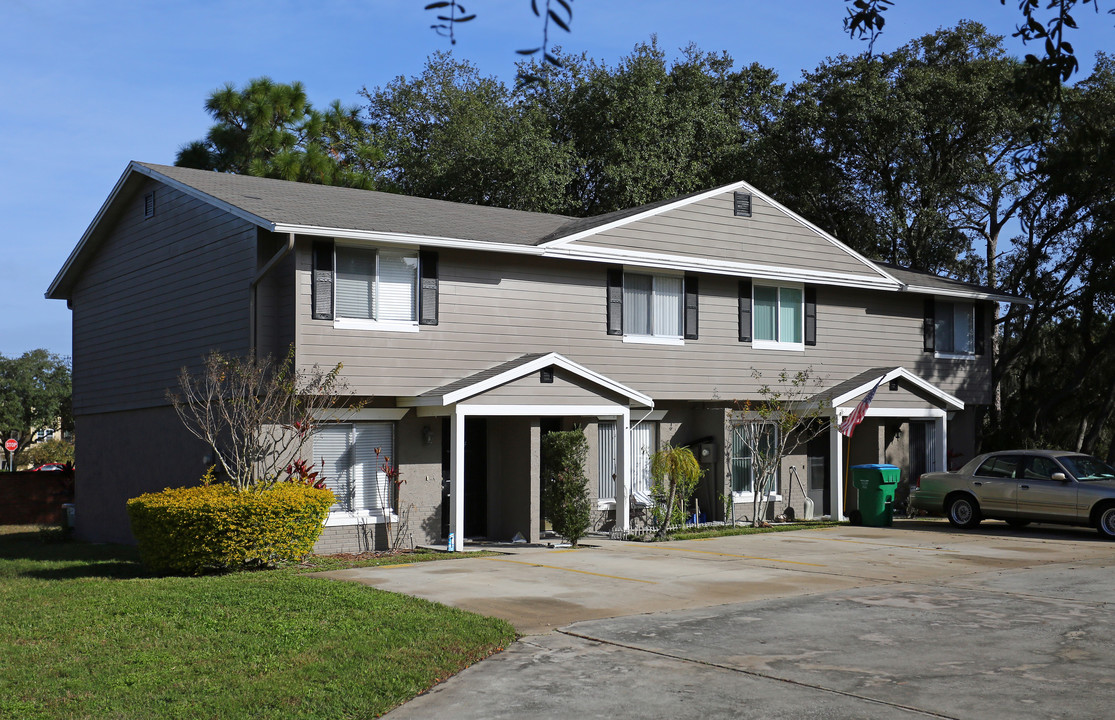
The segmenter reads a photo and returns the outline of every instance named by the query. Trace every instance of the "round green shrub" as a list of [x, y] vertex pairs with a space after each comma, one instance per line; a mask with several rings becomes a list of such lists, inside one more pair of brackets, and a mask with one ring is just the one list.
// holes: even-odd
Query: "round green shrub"
[[267, 567], [281, 561], [299, 560], [310, 552], [321, 533], [330, 507], [336, 501], [331, 491], [294, 483], [278, 483], [267, 489], [257, 492], [239, 492], [229, 485], [219, 484], [172, 489], [142, 495], [128, 501], [127, 507], [133, 533], [137, 540], [142, 561], [149, 570], [158, 573], [191, 574], [255, 567]]

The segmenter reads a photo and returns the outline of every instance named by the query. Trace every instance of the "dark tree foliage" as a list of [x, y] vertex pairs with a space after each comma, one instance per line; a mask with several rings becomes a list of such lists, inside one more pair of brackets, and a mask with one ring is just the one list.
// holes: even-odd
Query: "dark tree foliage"
[[779, 198], [866, 255], [897, 264], [977, 280], [986, 267], [975, 243], [988, 240], [988, 214], [1001, 224], [999, 202], [1018, 169], [1012, 166], [1032, 122], [1025, 112], [1032, 108], [1019, 95], [1022, 67], [1004, 54], [999, 38], [989, 35], [980, 24], [966, 22], [953, 29], [940, 30], [882, 56], [842, 56], [825, 62], [791, 89], [778, 122], [769, 137], [771, 188]]
[[70, 360], [43, 349], [36, 349], [11, 358], [0, 355], [0, 432], [4, 440], [15, 437], [19, 442], [16, 463], [20, 463], [19, 454], [38, 441], [36, 430], [43, 428], [55, 428], [60, 424], [63, 431], [73, 430]]
[[206, 102], [206, 109], [216, 122], [210, 129], [205, 139], [191, 142], [180, 148], [175, 164], [180, 166], [297, 181], [368, 189], [373, 186], [372, 165], [380, 156], [355, 108], [347, 108], [335, 100], [325, 112], [312, 108], [301, 83], [276, 83], [265, 77], [252, 80], [242, 91], [230, 84], [212, 93]]
[[[1061, 85], [1080, 69], [1073, 47], [1065, 33], [1079, 27], [1072, 13], [1078, 5], [1086, 10], [1089, 4], [1095, 13], [1100, 13], [1100, 0], [1011, 0], [1017, 3], [1022, 17], [1013, 34], [1027, 44], [1035, 42], [1041, 45], [1044, 55], [1030, 54], [1026, 56], [1026, 63], [1040, 69], [1049, 86], [1060, 90]], [[885, 25], [884, 13], [894, 5], [893, 0], [844, 0], [850, 4], [844, 23], [845, 30], [851, 37], [869, 41], [868, 55], [872, 54], [874, 43]], [[1009, 0], [999, 0], [1000, 4], [1006, 6]], [[1115, 9], [1109, 9], [1106, 13], [1115, 14]]]

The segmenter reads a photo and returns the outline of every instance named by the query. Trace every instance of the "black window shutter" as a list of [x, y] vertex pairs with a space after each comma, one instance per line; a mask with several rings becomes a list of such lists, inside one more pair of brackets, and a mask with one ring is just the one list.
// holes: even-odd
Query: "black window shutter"
[[697, 276], [686, 275], [684, 279], [684, 339], [698, 340], [698, 322], [699, 318], [698, 299], [698, 280]]
[[623, 335], [623, 270], [619, 268], [610, 268], [607, 272], [607, 335]]
[[433, 251], [420, 251], [419, 255], [420, 277], [419, 304], [419, 325], [437, 326], [439, 321], [439, 284], [438, 253]]
[[935, 299], [932, 297], [927, 297], [924, 302], [923, 341], [923, 350], [926, 352], [934, 352], [935, 348]]
[[334, 270], [333, 266], [334, 256], [334, 244], [332, 240], [314, 240], [312, 248], [312, 319], [332, 320], [334, 316], [333, 300]]
[[752, 285], [751, 280], [739, 280], [739, 287], [738, 311], [739, 317], [739, 342], [752, 342], [752, 303], [751, 299]]
[[974, 349], [976, 355], [982, 355], [986, 354], [986, 343], [985, 339], [986, 327], [986, 308], [980, 304], [976, 304], [974, 311], [975, 318], [974, 323], [975, 346]]
[[807, 346], [815, 346], [817, 343], [816, 328], [817, 310], [816, 293], [816, 288], [808, 285], [804, 290], [804, 344]]

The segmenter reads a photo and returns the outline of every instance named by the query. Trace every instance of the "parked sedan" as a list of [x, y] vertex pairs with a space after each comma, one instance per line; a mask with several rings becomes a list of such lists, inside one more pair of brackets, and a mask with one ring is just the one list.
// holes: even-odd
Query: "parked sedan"
[[954, 527], [973, 528], [984, 518], [1000, 519], [1015, 527], [1024, 526], [1031, 522], [1046, 522], [1096, 527], [1100, 534], [1109, 539], [1115, 539], [1115, 468], [1094, 457], [1077, 453], [1039, 450], [1017, 450], [984, 454], [973, 459], [958, 471], [928, 473], [921, 476], [912, 489], [910, 502], [913, 507], [934, 514], [945, 514]]

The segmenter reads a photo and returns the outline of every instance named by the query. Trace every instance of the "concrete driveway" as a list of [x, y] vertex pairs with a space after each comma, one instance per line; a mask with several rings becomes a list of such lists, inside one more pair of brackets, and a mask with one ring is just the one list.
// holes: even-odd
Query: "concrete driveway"
[[992, 521], [973, 532], [955, 532], [942, 522], [908, 521], [891, 528], [841, 528], [660, 544], [600, 542], [598, 547], [569, 551], [518, 548], [506, 556], [328, 574], [505, 618], [527, 636], [506, 651], [471, 668], [391, 713], [391, 718], [610, 717], [886, 718], [891, 717], [1001, 718], [1106, 718], [1115, 688], [1115, 658], [1109, 600], [1115, 596], [1115, 546], [1086, 530], [1032, 527], [1018, 532]]

